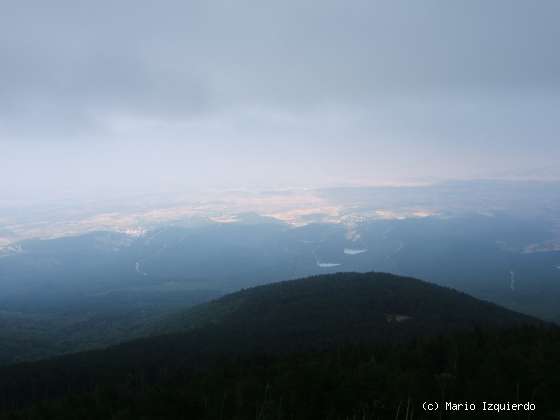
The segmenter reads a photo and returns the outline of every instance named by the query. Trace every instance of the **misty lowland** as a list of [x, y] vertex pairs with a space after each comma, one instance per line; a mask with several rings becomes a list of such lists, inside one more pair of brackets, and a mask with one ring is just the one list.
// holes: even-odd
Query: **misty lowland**
[[[74, 215], [71, 219], [45, 209], [41, 223], [28, 221], [17, 212], [5, 211], [4, 245], [0, 251], [1, 309], [0, 383], [1, 407], [7, 418], [202, 418], [405, 418], [426, 416], [419, 404], [424, 401], [530, 401], [539, 406], [533, 417], [554, 417], [560, 374], [560, 281], [560, 182], [479, 181], [453, 182], [417, 187], [374, 187], [222, 193], [227, 201], [172, 202], [161, 208], [118, 209], [111, 214], [78, 207], [66, 210]], [[469, 418], [471, 411], [446, 413], [447, 417]]]
[[76, 1], [2, 0], [0, 10], [0, 420], [285, 420], [560, 419], [560, 24], [559, 0], [292, 0]]

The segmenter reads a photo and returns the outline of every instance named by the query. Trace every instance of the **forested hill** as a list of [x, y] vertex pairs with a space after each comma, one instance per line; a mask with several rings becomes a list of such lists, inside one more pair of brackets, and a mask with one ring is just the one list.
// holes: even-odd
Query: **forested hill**
[[199, 305], [181, 314], [172, 316], [159, 326], [159, 332], [189, 331], [210, 328], [221, 331], [225, 334], [235, 333], [245, 337], [244, 342], [266, 350], [316, 348], [335, 342], [352, 341], [392, 341], [423, 335], [481, 327], [504, 327], [522, 324], [539, 324], [538, 320], [474, 298], [463, 293], [416, 279], [384, 273], [341, 273], [312, 277], [255, 287], [230, 294], [206, 304]]
[[[441, 392], [456, 400], [488, 398], [536, 400], [548, 414], [557, 407], [550, 400], [558, 388], [560, 338], [557, 330], [534, 319], [473, 298], [461, 293], [417, 280], [382, 273], [346, 274], [311, 277], [243, 290], [175, 316], [162, 325], [160, 331], [182, 331], [134, 341], [104, 350], [81, 353], [38, 362], [9, 366], [0, 369], [0, 418], [166, 419], [187, 418], [207, 419], [246, 418], [275, 419], [404, 418], [403, 410], [415, 410], [415, 419], [423, 418], [418, 405], [422, 400], [441, 397]], [[459, 414], [449, 418], [467, 418]]]

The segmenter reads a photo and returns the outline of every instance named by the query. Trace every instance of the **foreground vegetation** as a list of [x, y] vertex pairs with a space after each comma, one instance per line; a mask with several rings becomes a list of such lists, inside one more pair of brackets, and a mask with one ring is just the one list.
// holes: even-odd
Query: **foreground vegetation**
[[[58, 370], [55, 362], [45, 363], [32, 374], [23, 366], [10, 372], [26, 376], [32, 381], [26, 389], [33, 396], [19, 394], [20, 398], [7, 400], [10, 378], [2, 376], [4, 396], [2, 418], [15, 419], [282, 419], [379, 419], [474, 418], [473, 413], [464, 411], [429, 414], [422, 410], [423, 401], [516, 402], [532, 401], [537, 409], [533, 412], [507, 412], [500, 414], [501, 418], [560, 418], [560, 403], [557, 397], [560, 390], [560, 332], [557, 328], [522, 327], [499, 332], [477, 330], [473, 332], [413, 340], [405, 344], [383, 345], [344, 345], [328, 350], [293, 353], [281, 355], [253, 354], [234, 357], [216, 357], [203, 367], [184, 363], [181, 353], [156, 367], [142, 366], [126, 370], [96, 367], [96, 380], [85, 386], [89, 376], [83, 375], [83, 383], [79, 383], [80, 375], [70, 378]], [[130, 360], [113, 360], [114, 366], [130, 364]], [[19, 405], [21, 409], [9, 410], [9, 405]], [[91, 367], [95, 367], [97, 360], [91, 357]], [[475, 412], [477, 417], [485, 413]]]

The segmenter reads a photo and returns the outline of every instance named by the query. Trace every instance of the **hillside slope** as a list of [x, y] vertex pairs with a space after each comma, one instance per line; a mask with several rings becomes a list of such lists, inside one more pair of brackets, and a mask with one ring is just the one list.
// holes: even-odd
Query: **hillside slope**
[[507, 398], [518, 393], [521, 398], [532, 399], [537, 388], [540, 407], [551, 410], [550, 397], [557, 388], [559, 331], [540, 326], [540, 321], [473, 298], [467, 295], [418, 280], [381, 273], [343, 273], [283, 282], [237, 292], [169, 318], [157, 331], [173, 333], [133, 341], [104, 350], [80, 353], [43, 361], [0, 368], [0, 417], [5, 418], [143, 418], [198, 418], [202, 419], [251, 418], [283, 418], [345, 418], [359, 414], [360, 418], [394, 418], [400, 406], [412, 404], [417, 411], [422, 400], [440, 397], [442, 379], [452, 399]]
[[244, 337], [245, 342], [265, 350], [288, 349], [297, 349], [301, 347], [321, 347], [330, 343], [345, 341], [382, 341], [386, 342], [424, 335], [468, 329], [478, 326], [498, 328], [522, 324], [535, 324], [540, 322], [535, 319], [477, 299], [463, 293], [416, 279], [384, 273], [339, 273], [277, 283], [239, 291], [169, 318], [159, 326], [158, 332], [188, 331], [212, 328], [226, 335], [234, 334]]

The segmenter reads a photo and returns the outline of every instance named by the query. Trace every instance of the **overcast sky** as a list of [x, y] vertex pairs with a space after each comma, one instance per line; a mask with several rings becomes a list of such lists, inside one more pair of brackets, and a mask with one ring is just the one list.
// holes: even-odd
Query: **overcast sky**
[[85, 192], [205, 188], [275, 187], [424, 182], [438, 179], [560, 175], [556, 167], [560, 150], [560, 1], [479, 0], [339, 1], [320, 0], [244, 1], [53, 0], [49, 1], [2, 0], [0, 18], [0, 193], [46, 196], [60, 189]]

